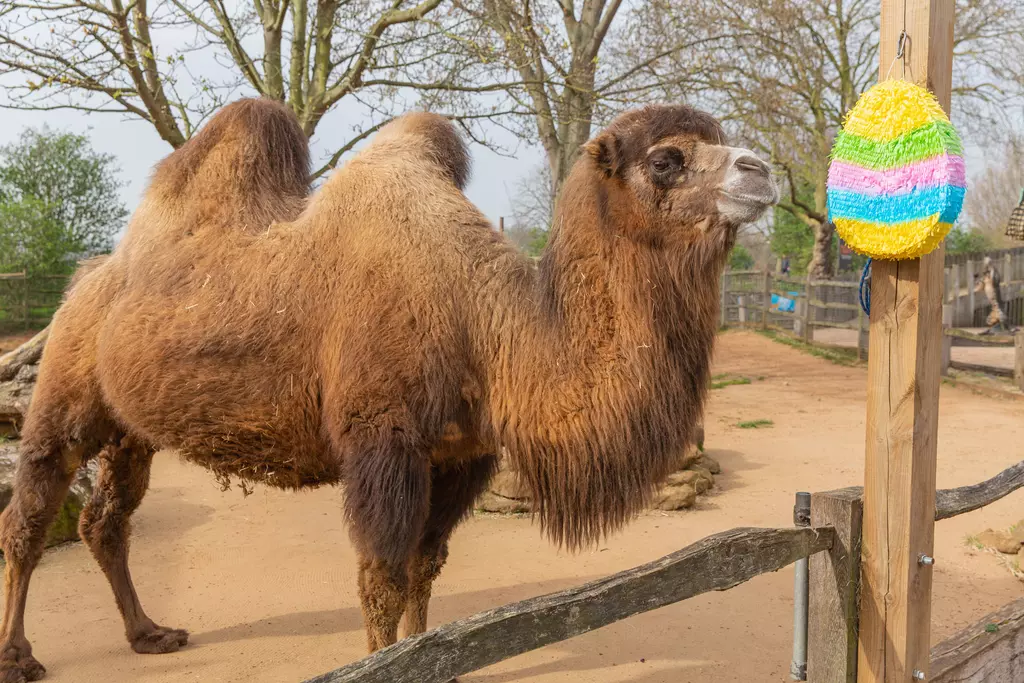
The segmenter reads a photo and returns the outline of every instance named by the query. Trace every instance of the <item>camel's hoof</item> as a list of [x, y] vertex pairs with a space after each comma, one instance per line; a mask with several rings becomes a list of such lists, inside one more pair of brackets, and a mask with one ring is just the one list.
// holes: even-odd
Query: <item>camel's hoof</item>
[[175, 652], [188, 643], [188, 632], [180, 629], [173, 629], [154, 625], [153, 629], [136, 637], [131, 640], [132, 649], [137, 653], [144, 654], [159, 654]]
[[23, 683], [40, 680], [44, 677], [46, 670], [44, 666], [30, 654], [19, 658], [16, 662], [10, 661], [0, 661], [0, 683]]

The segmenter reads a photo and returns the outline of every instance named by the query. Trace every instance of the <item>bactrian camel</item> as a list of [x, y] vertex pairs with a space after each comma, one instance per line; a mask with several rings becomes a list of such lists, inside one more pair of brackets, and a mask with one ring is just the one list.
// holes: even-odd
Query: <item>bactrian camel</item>
[[55, 316], [24, 431], [13, 499], [0, 521], [6, 573], [0, 680], [10, 683], [44, 675], [24, 632], [25, 599], [48, 526], [81, 462], [99, 457], [99, 483], [81, 518], [80, 533], [110, 581], [131, 647], [139, 653], [171, 653], [187, 643], [187, 632], [155, 624], [140, 604], [127, 567], [129, 519], [147, 490], [154, 451], [169, 448], [225, 477], [290, 489], [343, 484], [345, 513], [359, 557], [359, 592], [370, 651], [395, 643], [402, 614], [406, 635], [424, 631], [432, 583], [445, 563], [450, 534], [488, 483], [500, 447], [531, 494], [540, 526], [553, 541], [572, 550], [591, 544], [619, 527], [641, 509], [692, 441], [704, 401], [718, 316], [718, 279], [740, 225], [757, 219], [778, 197], [767, 165], [747, 150], [726, 146], [718, 121], [687, 106], [653, 106], [626, 113], [586, 144], [561, 193], [547, 250], [537, 265], [514, 248], [461, 193], [470, 172], [468, 152], [454, 126], [437, 115], [414, 113], [396, 119], [309, 198], [307, 143], [290, 112], [272, 101], [244, 100], [224, 108], [195, 137], [159, 164], [123, 238], [108, 259], [88, 265]]

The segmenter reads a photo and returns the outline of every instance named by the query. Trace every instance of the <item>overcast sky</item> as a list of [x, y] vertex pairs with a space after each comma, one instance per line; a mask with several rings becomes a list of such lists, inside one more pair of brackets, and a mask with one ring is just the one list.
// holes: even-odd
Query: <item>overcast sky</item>
[[[39, 127], [45, 124], [53, 128], [87, 135], [96, 150], [115, 155], [120, 167], [120, 178], [125, 184], [121, 192], [127, 208], [133, 212], [143, 191], [153, 164], [171, 152], [170, 146], [159, 137], [151, 124], [114, 114], [98, 114], [70, 110], [47, 112], [29, 112], [0, 109], [0, 145], [14, 140], [25, 127]], [[500, 155], [480, 145], [472, 145], [473, 172], [467, 196], [496, 224], [501, 215], [511, 222], [511, 200], [518, 179], [534, 172], [543, 161], [543, 152], [538, 148], [525, 145], [503, 130], [495, 128], [491, 137], [513, 156]], [[346, 120], [343, 112], [334, 110], [320, 123], [312, 142], [313, 163], [318, 165], [349, 138], [357, 121]]]

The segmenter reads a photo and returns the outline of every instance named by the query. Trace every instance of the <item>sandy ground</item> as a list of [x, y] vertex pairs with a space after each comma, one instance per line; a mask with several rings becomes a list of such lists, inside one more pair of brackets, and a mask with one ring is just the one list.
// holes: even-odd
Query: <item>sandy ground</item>
[[[80, 543], [47, 553], [32, 586], [27, 624], [37, 657], [51, 670], [47, 680], [58, 682], [299, 681], [356, 659], [365, 653], [355, 585], [354, 555], [342, 523], [339, 492], [330, 489], [298, 494], [260, 489], [247, 499], [236, 489], [222, 494], [210, 474], [162, 453], [154, 467], [152, 488], [136, 518], [131, 568], [147, 611], [160, 623], [192, 630], [192, 643], [179, 653], [157, 656], [134, 655], [123, 640], [122, 625], [104, 578]], [[718, 347], [715, 370], [749, 376], [754, 383], [712, 391], [705, 442], [724, 467], [718, 486], [695, 510], [677, 514], [648, 513], [596, 551], [573, 557], [553, 550], [526, 518], [474, 517], [455, 536], [448, 566], [436, 585], [430, 623], [436, 625], [508, 602], [550, 592], [654, 559], [710, 534], [738, 526], [789, 526], [795, 490], [825, 490], [857, 483], [862, 479], [866, 369], [836, 366], [750, 333], [725, 333]], [[461, 679], [466, 683], [554, 682], [661, 683], [788, 680], [791, 643], [792, 571], [787, 569], [722, 593], [701, 596], [514, 659]], [[993, 555], [969, 549], [964, 538], [987, 527], [1004, 528], [1024, 516], [1024, 495], [1019, 493], [982, 510], [937, 524], [933, 635], [936, 641], [1021, 595], [1024, 588]], [[972, 483], [990, 476], [1024, 456], [1024, 410], [1020, 403], [983, 397], [955, 387], [942, 386], [938, 485], [948, 487]], [[755, 430], [737, 429], [736, 422], [770, 418], [773, 427]]]

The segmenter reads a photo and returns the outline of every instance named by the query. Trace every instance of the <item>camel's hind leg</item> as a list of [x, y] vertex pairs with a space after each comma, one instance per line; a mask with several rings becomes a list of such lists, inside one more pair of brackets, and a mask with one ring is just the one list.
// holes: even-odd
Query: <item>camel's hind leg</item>
[[406, 637], [426, 631], [428, 606], [431, 595], [432, 584], [445, 564], [448, 554], [448, 542], [454, 529], [469, 513], [475, 500], [483, 493], [496, 468], [496, 458], [490, 454], [470, 461], [437, 466], [432, 469], [430, 511], [418, 552], [411, 558], [408, 569], [409, 590], [403, 630]]
[[0, 541], [5, 555], [5, 607], [0, 634], [0, 683], [15, 683], [39, 680], [46, 670], [32, 655], [32, 649], [24, 631], [24, 616], [30, 579], [43, 551], [46, 535], [67, 493], [72, 477], [81, 463], [85, 449], [80, 445], [65, 447], [55, 444], [38, 445], [37, 441], [25, 439], [22, 444], [11, 501], [0, 517]]
[[124, 621], [126, 636], [135, 652], [147, 654], [174, 652], [187, 643], [188, 635], [186, 631], [158, 626], [145, 614], [133, 584], [128, 565], [130, 517], [141, 503], [149, 484], [150, 468], [154, 452], [152, 448], [135, 440], [130, 436], [124, 436], [103, 450], [100, 455], [97, 485], [91, 498], [80, 515], [79, 531], [110, 582], [117, 605]]

